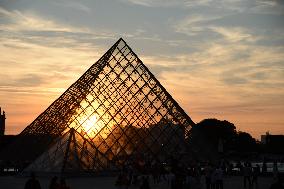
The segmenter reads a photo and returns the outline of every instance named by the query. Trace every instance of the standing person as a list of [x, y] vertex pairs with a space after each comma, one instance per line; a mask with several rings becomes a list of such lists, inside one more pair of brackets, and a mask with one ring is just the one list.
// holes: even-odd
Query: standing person
[[265, 159], [263, 162], [262, 169], [262, 174], [265, 175], [266, 175], [267, 171], [267, 167]]
[[216, 189], [216, 173], [215, 175], [216, 171], [217, 168], [214, 166], [212, 170], [211, 178], [211, 182], [210, 186], [211, 184], [211, 189]]
[[185, 178], [185, 184], [186, 188], [190, 188], [191, 180], [191, 176], [189, 171], [188, 171]]
[[273, 175], [274, 179], [276, 179], [278, 175], [278, 170], [277, 161], [274, 161], [273, 164]]
[[63, 178], [61, 178], [60, 181], [60, 183], [58, 188], [61, 189], [70, 189], [70, 188], [66, 183], [65, 179]]
[[170, 187], [171, 189], [175, 189], [175, 183], [176, 181], [175, 174], [171, 171], [169, 175], [169, 179]]
[[207, 164], [204, 169], [205, 178], [206, 188], [206, 189], [210, 189], [211, 187], [211, 183], [212, 171], [213, 171], [211, 166], [210, 163], [207, 163]]
[[213, 175], [214, 173], [215, 181], [215, 189], [223, 189], [223, 171], [220, 165], [214, 172]]
[[240, 161], [238, 161], [235, 167], [238, 169], [238, 174], [241, 175], [243, 171], [243, 166]]
[[245, 189], [247, 186], [247, 182], [248, 184], [248, 188], [251, 188], [251, 167], [250, 167], [248, 162], [246, 162], [244, 167], [243, 170], [244, 187]]
[[123, 175], [122, 177], [122, 171], [118, 176], [116, 180], [115, 185], [118, 189], [122, 188], [123, 183], [122, 179]]
[[142, 180], [142, 186], [141, 184], [140, 189], [150, 189], [148, 178], [148, 176], [144, 176]]
[[128, 181], [127, 174], [123, 172], [121, 172], [118, 177], [115, 184], [117, 187], [117, 188], [121, 189], [128, 188]]
[[201, 171], [201, 167], [200, 163], [197, 163], [196, 168], [195, 166], [196, 173], [195, 171], [196, 177], [196, 179], [198, 183], [198, 185], [200, 185]]
[[256, 166], [257, 167], [253, 167], [252, 178], [252, 184], [254, 187], [254, 184], [256, 189], [258, 188], [258, 177], [260, 174], [260, 167], [257, 163]]
[[159, 171], [157, 163], [154, 163], [152, 166], [152, 173], [154, 184], [158, 184], [159, 182]]
[[269, 189], [284, 189], [284, 187], [281, 182], [279, 176], [276, 176], [278, 177], [274, 179], [274, 183], [272, 183]]
[[32, 171], [31, 176], [31, 178], [27, 180], [27, 183], [26, 181], [24, 189], [41, 189], [40, 183], [39, 182], [36, 178], [34, 173]]
[[165, 179], [168, 187], [169, 185], [170, 187], [170, 180], [171, 180], [170, 176], [170, 172], [168, 169], [165, 174]]
[[51, 180], [50, 182], [49, 189], [58, 189], [59, 188], [58, 177], [56, 176], [54, 176]]

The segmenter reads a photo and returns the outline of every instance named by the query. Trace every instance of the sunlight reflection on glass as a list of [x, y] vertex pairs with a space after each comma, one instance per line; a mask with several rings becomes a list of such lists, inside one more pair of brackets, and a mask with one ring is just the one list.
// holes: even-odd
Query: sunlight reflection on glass
[[107, 138], [107, 137], [109, 133], [107, 132], [100, 132], [101, 130], [105, 128], [107, 122], [110, 129], [113, 123], [114, 125], [113, 121], [109, 121], [110, 119], [109, 115], [105, 113], [106, 109], [102, 107], [98, 101], [94, 99], [94, 97], [90, 94], [88, 95], [87, 95], [86, 99], [81, 102], [79, 107], [76, 111], [76, 112], [72, 117], [70, 125], [70, 128], [75, 128], [76, 131], [80, 133], [84, 136], [86, 137], [93, 138], [99, 133], [99, 131], [102, 138]]
[[87, 133], [91, 133], [91, 131], [93, 132], [95, 126], [96, 128], [97, 119], [96, 115], [93, 114], [91, 117], [87, 118], [88, 119], [84, 121], [86, 122], [82, 123], [83, 130], [84, 129]]

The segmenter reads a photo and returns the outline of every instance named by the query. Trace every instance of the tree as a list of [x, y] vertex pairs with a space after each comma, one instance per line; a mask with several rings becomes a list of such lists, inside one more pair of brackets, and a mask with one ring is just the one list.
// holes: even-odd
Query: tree
[[191, 130], [191, 136], [189, 140], [190, 146], [199, 154], [207, 158], [212, 159], [216, 158], [219, 154], [218, 153], [218, 147], [221, 141], [223, 148], [223, 152], [226, 153], [230, 151], [237, 152], [250, 152], [255, 150], [256, 143], [255, 139], [253, 139], [249, 133], [239, 131], [238, 133], [234, 124], [226, 120], [219, 120], [214, 118], [212, 119], [205, 119], [195, 125]]
[[238, 133], [237, 131], [236, 140], [234, 142], [234, 149], [238, 152], [251, 152], [256, 150], [256, 141], [250, 134], [245, 132], [239, 131]]
[[193, 127], [192, 131], [200, 133], [199, 135], [201, 134], [208, 139], [210, 143], [216, 147], [217, 147], [218, 143], [220, 139], [222, 140], [225, 146], [223, 147], [226, 147], [226, 144], [229, 143], [236, 134], [236, 128], [233, 123], [228, 122], [230, 121], [223, 120], [223, 121], [216, 119], [205, 119], [198, 123], [197, 123], [195, 127]]

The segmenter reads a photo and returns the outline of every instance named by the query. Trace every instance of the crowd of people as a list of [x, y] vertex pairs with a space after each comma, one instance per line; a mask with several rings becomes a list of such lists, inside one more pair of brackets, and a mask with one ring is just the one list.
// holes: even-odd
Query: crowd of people
[[[53, 176], [55, 177], [52, 177], [49, 185], [49, 189], [70, 189], [70, 188], [66, 183], [65, 179], [64, 178], [60, 178], [60, 181], [57, 176]], [[40, 183], [37, 178], [36, 178], [34, 173], [31, 173], [31, 177], [29, 178], [25, 184], [25, 185], [24, 189], [41, 189], [41, 187]]]
[[205, 184], [207, 189], [223, 189], [223, 176], [224, 172], [220, 166], [215, 167], [208, 164], [202, 169], [200, 165], [195, 166], [187, 167], [181, 164], [177, 164], [177, 165], [170, 168], [160, 163], [156, 162], [149, 168], [141, 174], [130, 166], [122, 170], [118, 176], [115, 185], [120, 189], [128, 189], [132, 185], [136, 186], [136, 188], [145, 189], [150, 189], [150, 181], [155, 185], [162, 184], [168, 188], [172, 189], [193, 188], [199, 188]]
[[[162, 186], [166, 189], [224, 189], [224, 177], [238, 174], [243, 177], [243, 189], [258, 189], [258, 178], [260, 175], [267, 176], [267, 167], [265, 161], [261, 167], [257, 164], [253, 165], [248, 161], [243, 163], [239, 162], [234, 165], [226, 161], [221, 161], [215, 164], [210, 162], [200, 163], [195, 163], [190, 165], [186, 165], [174, 160], [170, 163], [166, 164], [159, 161], [152, 161], [148, 162], [141, 160], [135, 163], [127, 164], [122, 168], [117, 177], [114, 185], [119, 189], [137, 188], [142, 189], [149, 189], [153, 186]], [[66, 179], [55, 176], [50, 180], [49, 189], [70, 189], [65, 180]], [[271, 185], [270, 189], [284, 189], [278, 173], [277, 161], [273, 165], [273, 177], [275, 182]], [[25, 189], [41, 189], [40, 183], [36, 178], [33, 172], [25, 185]]]
[[[115, 185], [120, 189], [127, 189], [131, 186], [137, 186], [134, 188], [146, 189], [150, 189], [150, 181], [154, 185], [159, 185], [160, 183], [170, 189], [192, 189], [196, 188], [213, 189], [224, 189], [224, 176], [238, 175], [243, 177], [243, 189], [257, 189], [259, 184], [259, 175], [267, 176], [267, 169], [265, 161], [261, 168], [257, 163], [253, 166], [251, 162], [238, 163], [234, 165], [224, 161], [215, 164], [208, 162], [204, 164], [197, 163], [193, 165], [188, 166], [178, 163], [168, 166], [162, 163], [158, 162], [146, 165], [145, 163], [142, 163], [143, 167], [138, 169], [131, 165], [124, 167], [118, 176]], [[275, 181], [270, 188], [273, 189], [277, 186], [281, 186], [276, 188], [282, 188], [281, 182], [278, 176], [278, 172], [277, 163], [274, 163], [273, 170], [273, 180]]]

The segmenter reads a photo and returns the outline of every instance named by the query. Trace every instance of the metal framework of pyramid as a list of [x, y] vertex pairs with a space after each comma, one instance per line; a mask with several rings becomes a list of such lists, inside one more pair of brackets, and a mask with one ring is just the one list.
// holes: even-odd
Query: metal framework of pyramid
[[178, 150], [183, 150], [186, 137], [188, 132], [194, 124], [190, 118], [136, 55], [123, 39], [119, 39], [98, 61], [94, 64], [73, 84], [23, 131], [20, 135], [25, 136], [35, 135], [52, 136], [52, 140], [48, 142], [48, 148], [26, 170], [39, 170], [43, 171], [56, 170], [67, 170], [71, 171], [86, 170], [102, 170], [112, 167], [120, 167], [132, 157], [140, 154], [145, 157], [154, 158], [161, 158], [171, 154]]
[[92, 171], [104, 168], [96, 159], [101, 156], [101, 159], [103, 156], [97, 148], [73, 128], [72, 127], [69, 131], [62, 136], [56, 139], [49, 149], [47, 150], [41, 155], [31, 164], [26, 168], [25, 168], [24, 172], [43, 172], [58, 173], [79, 172]]

